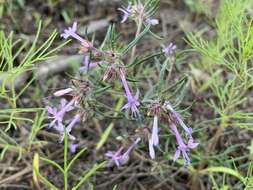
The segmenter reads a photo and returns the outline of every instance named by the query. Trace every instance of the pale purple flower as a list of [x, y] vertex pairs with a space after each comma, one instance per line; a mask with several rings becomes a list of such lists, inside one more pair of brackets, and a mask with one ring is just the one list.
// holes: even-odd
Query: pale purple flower
[[76, 114], [69, 124], [68, 125], [66, 129], [67, 133], [69, 134], [72, 130], [75, 125], [80, 122], [81, 118], [81, 115], [80, 114]]
[[149, 154], [152, 159], [156, 158], [155, 157], [155, 153], [154, 146], [152, 140], [152, 138], [149, 138]]
[[191, 159], [190, 159], [188, 154], [189, 150], [197, 147], [199, 143], [194, 142], [193, 138], [190, 138], [187, 144], [187, 146], [184, 142], [182, 138], [177, 129], [176, 125], [173, 123], [169, 125], [171, 129], [175, 135], [178, 146], [177, 150], [174, 155], [173, 160], [175, 161], [180, 157], [178, 156], [182, 155], [185, 161], [186, 165], [190, 164], [191, 163]]
[[158, 129], [158, 116], [156, 115], [155, 114], [153, 122], [152, 135], [151, 136], [153, 140], [152, 139], [154, 146], [157, 146], [159, 144]]
[[[72, 135], [70, 133], [75, 125], [79, 122], [80, 122], [80, 118], [81, 118], [80, 114], [76, 114], [69, 124], [67, 125], [66, 130], [66, 134], [68, 135], [69, 139], [73, 141], [74, 139], [75, 141], [75, 137]], [[60, 135], [60, 140], [58, 141], [62, 142], [64, 139], [64, 132], [65, 126], [61, 123], [60, 123], [54, 127], [59, 133]]]
[[65, 113], [61, 113], [57, 112], [57, 108], [55, 107], [50, 107], [50, 105], [47, 109], [48, 113], [52, 115], [51, 118], [55, 119], [49, 124], [49, 127], [52, 127], [55, 123], [56, 122], [61, 123], [63, 119], [63, 117]]
[[59, 142], [62, 142], [64, 138], [64, 133], [65, 125], [64, 127], [63, 123], [58, 123], [54, 125], [54, 129], [60, 134], [60, 137]]
[[66, 113], [74, 109], [72, 105], [74, 104], [74, 100], [71, 100], [68, 104], [67, 101], [65, 99], [61, 99], [61, 102], [60, 107], [58, 112], [56, 107], [48, 107], [48, 109], [47, 109], [49, 113], [50, 114], [53, 116], [49, 117], [53, 119], [53, 120], [49, 125], [49, 127], [52, 127], [57, 121], [57, 125], [61, 123], [62, 123], [63, 119], [63, 118], [65, 114]]
[[132, 12], [132, 5], [129, 4], [127, 8], [122, 7], [124, 8], [119, 8], [117, 9], [123, 13], [123, 17], [122, 18], [121, 23], [123, 23], [131, 16]]
[[123, 147], [120, 147], [119, 150], [115, 151], [117, 152], [111, 151], [109, 151], [104, 155], [111, 158], [110, 162], [109, 163], [109, 167], [113, 166], [115, 163], [118, 168], [121, 164], [120, 165], [120, 161], [122, 157], [122, 153]]
[[91, 62], [89, 56], [87, 55], [84, 57], [83, 66], [79, 68], [80, 72], [86, 72], [90, 69], [96, 67], [98, 65], [104, 64], [108, 62], [104, 61]]
[[158, 131], [158, 117], [156, 114], [154, 117], [153, 124], [152, 133], [149, 139], [149, 153], [151, 158], [153, 159], [155, 158], [155, 154], [154, 147], [158, 146], [159, 142]]
[[[67, 103], [68, 103], [66, 99], [62, 98], [60, 101], [60, 108], [63, 109], [66, 105], [67, 107]], [[68, 106], [67, 112], [68, 112], [74, 109], [74, 107], [70, 106]]]
[[126, 109], [130, 110], [133, 116], [133, 117], [137, 117], [139, 116], [139, 112], [138, 107], [140, 105], [139, 98], [139, 93], [140, 95], [138, 88], [137, 91], [134, 97], [132, 96], [127, 96], [127, 101], [128, 101], [121, 109], [121, 110], [125, 110]]
[[163, 50], [163, 51], [167, 57], [170, 57], [172, 55], [174, 51], [177, 47], [177, 46], [172, 43], [170, 43], [167, 47], [163, 45], [162, 44]]
[[[65, 39], [69, 38], [71, 36], [75, 35], [75, 34], [77, 30], [77, 22], [74, 22], [71, 28], [70, 26], [69, 28], [64, 30], [64, 33], [61, 34], [61, 38], [62, 37]], [[78, 38], [81, 42], [82, 40], [81, 38], [80, 40], [78, 36]]]
[[146, 18], [146, 23], [152, 25], [152, 26], [157, 25], [159, 24], [159, 20], [158, 19], [154, 19], [148, 18], [147, 20]]
[[73, 153], [71, 154], [75, 153], [78, 146], [78, 144], [75, 144], [71, 142], [69, 143], [69, 147], [70, 153]]
[[119, 69], [119, 75], [121, 79], [121, 81], [125, 91], [127, 100], [128, 102], [120, 109], [122, 110], [126, 109], [130, 110], [133, 116], [135, 117], [139, 116], [139, 112], [138, 107], [140, 105], [139, 98], [140, 93], [138, 89], [134, 97], [131, 92], [126, 79], [124, 70], [123, 69]]
[[66, 94], [68, 94], [74, 90], [71, 88], [67, 88], [65, 89], [59, 90], [55, 92], [54, 91], [54, 96], [58, 96], [56, 97], [62, 96]]
[[138, 16], [143, 16], [144, 14], [144, 9], [145, 9], [142, 3], [138, 3], [137, 5], [133, 6], [133, 11], [138, 14], [140, 15]]
[[122, 165], [126, 164], [129, 159], [129, 156], [131, 152], [139, 142], [140, 142], [141, 138], [137, 138], [133, 144], [129, 146], [127, 150], [123, 154], [123, 147], [120, 147], [116, 152], [112, 151], [110, 151], [105, 154], [106, 156], [111, 158], [110, 163], [109, 161], [109, 165], [110, 167], [114, 165], [114, 164], [118, 167]]
[[172, 115], [184, 130], [188, 136], [192, 138], [192, 128], [187, 127], [183, 121], [182, 117], [179, 113], [175, 111], [173, 107], [171, 105], [169, 101], [166, 101], [165, 104], [164, 103], [166, 109], [170, 111]]
[[140, 136], [139, 138], [136, 139], [133, 144], [130, 145], [126, 151], [122, 156], [121, 160], [120, 161], [121, 164], [123, 165], [127, 163], [129, 159], [129, 156], [132, 151], [135, 147], [141, 140]]
[[62, 37], [65, 39], [69, 39], [67, 38], [71, 37], [77, 40], [87, 49], [91, 48], [93, 47], [91, 43], [83, 38], [75, 32], [77, 32], [77, 22], [74, 22], [72, 27], [68, 27], [70, 28], [64, 30], [64, 33], [61, 34], [61, 38]]

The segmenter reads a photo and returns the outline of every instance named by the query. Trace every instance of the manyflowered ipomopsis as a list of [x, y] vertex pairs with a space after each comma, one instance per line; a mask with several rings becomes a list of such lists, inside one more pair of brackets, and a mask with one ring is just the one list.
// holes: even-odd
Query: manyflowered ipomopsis
[[[76, 39], [80, 45], [80, 51], [83, 56], [83, 60], [80, 66], [77, 76], [80, 81], [87, 80], [89, 85], [77, 85], [79, 88], [71, 87], [54, 92], [54, 96], [59, 97], [63, 97], [68, 96], [68, 99], [62, 98], [60, 106], [52, 107], [48, 107], [48, 111], [51, 119], [49, 126], [55, 128], [60, 135], [60, 142], [66, 133], [71, 142], [69, 148], [73, 153], [77, 147], [76, 139], [72, 134], [73, 128], [83, 120], [83, 110], [90, 111], [96, 116], [100, 116], [118, 119], [131, 119], [131, 122], [143, 126], [145, 133], [134, 133], [135, 141], [127, 147], [125, 146], [120, 146], [117, 151], [109, 151], [104, 155], [110, 159], [109, 164], [111, 166], [115, 165], [119, 167], [125, 165], [129, 159], [130, 155], [141, 141], [146, 143], [151, 159], [155, 159], [158, 154], [159, 146], [163, 146], [163, 141], [162, 134], [165, 125], [174, 136], [175, 142], [177, 146], [173, 159], [175, 162], [181, 155], [185, 160], [186, 165], [192, 163], [189, 154], [190, 149], [196, 148], [198, 144], [193, 137], [193, 129], [187, 126], [182, 115], [162, 94], [163, 89], [157, 88], [162, 82], [157, 80], [157, 85], [146, 94], [147, 87], [140, 82], [145, 77], [141, 74], [137, 76], [135, 67], [155, 57], [157, 61], [164, 60], [164, 66], [167, 66], [167, 62], [176, 60], [177, 46], [173, 43], [163, 43], [168, 45], [161, 45], [161, 50], [154, 54], [146, 56], [136, 55], [136, 45], [145, 34], [154, 35], [150, 30], [151, 26], [159, 24], [159, 20], [154, 18], [154, 9], [143, 0], [131, 2], [127, 7], [117, 9], [123, 14], [121, 23], [125, 23], [127, 20], [134, 21], [137, 26], [135, 38], [125, 46], [113, 25], [109, 28], [103, 43], [99, 47], [96, 40], [88, 40], [87, 36], [84, 37], [78, 34], [78, 29], [76, 21], [71, 27], [64, 30], [61, 36], [65, 39]], [[124, 102], [114, 106], [114, 100], [122, 95]], [[161, 74], [163, 66], [157, 65]], [[131, 56], [128, 60], [128, 52], [132, 50]], [[163, 72], [170, 70], [164, 67]], [[153, 0], [154, 7], [158, 4]], [[106, 102], [99, 102], [104, 98]], [[107, 108], [109, 113], [104, 113]], [[123, 111], [130, 114], [122, 114]], [[115, 118], [119, 112], [120, 116]], [[151, 93], [151, 98], [148, 97]], [[130, 115], [132, 117], [125, 117]], [[181, 132], [184, 131], [186, 135]]]

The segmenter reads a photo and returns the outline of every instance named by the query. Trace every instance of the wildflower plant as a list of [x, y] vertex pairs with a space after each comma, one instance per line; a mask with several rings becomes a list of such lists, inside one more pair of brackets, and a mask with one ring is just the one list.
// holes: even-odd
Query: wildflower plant
[[[186, 125], [186, 121], [180, 113], [176, 111], [175, 104], [179, 105], [181, 99], [175, 99], [175, 94], [183, 89], [187, 80], [185, 75], [175, 84], [171, 85], [170, 79], [172, 70], [177, 58], [175, 43], [160, 44], [161, 37], [152, 32], [159, 23], [159, 20], [155, 18], [155, 13], [158, 7], [159, 0], [150, 0], [146, 1], [130, 1], [126, 8], [122, 7], [118, 9], [122, 17], [121, 24], [133, 21], [136, 25], [135, 37], [129, 42], [123, 42], [114, 25], [110, 25], [103, 41], [99, 46], [94, 40], [90, 40], [88, 36], [81, 36], [78, 32], [78, 23], [76, 22], [62, 31], [61, 36], [64, 42], [60, 47], [50, 51], [48, 49], [57, 35], [56, 31], [41, 47], [36, 49], [36, 43], [41, 26], [39, 24], [39, 31], [30, 50], [18, 67], [13, 66], [13, 57], [4, 57], [8, 63], [0, 66], [9, 72], [2, 85], [1, 98], [7, 99], [10, 103], [10, 110], [8, 114], [8, 129], [14, 124], [19, 112], [17, 108], [17, 99], [24, 91], [16, 93], [14, 83], [16, 75], [33, 69], [36, 62], [46, 60], [62, 46], [69, 42], [69, 38], [80, 44], [80, 52], [83, 56], [83, 60], [77, 74], [72, 77], [71, 84], [64, 88], [55, 90], [52, 94], [55, 101], [47, 104], [46, 109], [38, 109], [32, 130], [29, 139], [29, 148], [31, 148], [38, 132], [43, 128], [55, 132], [58, 137], [56, 142], [63, 147], [63, 166], [41, 153], [35, 153], [33, 157], [33, 177], [36, 184], [40, 181], [51, 189], [61, 189], [61, 186], [52, 182], [49, 177], [45, 177], [40, 168], [41, 163], [53, 166], [63, 174], [64, 190], [69, 189], [70, 171], [73, 164], [88, 149], [79, 146], [75, 129], [82, 126], [91, 118], [111, 119], [111, 123], [105, 130], [98, 141], [96, 150], [100, 149], [105, 143], [114, 127], [116, 128], [116, 121], [128, 121], [133, 127], [123, 139], [120, 146], [107, 149], [104, 155], [106, 163], [99, 160], [100, 164], [95, 164], [89, 172], [84, 172], [71, 189], [79, 189], [93, 175], [106, 164], [110, 167], [122, 167], [128, 163], [132, 154], [142, 143], [151, 159], [156, 159], [158, 147], [165, 146], [160, 136], [170, 130], [174, 137], [177, 149], [170, 153], [175, 162], [181, 154], [187, 165], [191, 163], [189, 150], [197, 147], [198, 143], [193, 138], [192, 129]], [[137, 46], [147, 36], [159, 42], [158, 50], [152, 54], [138, 55]], [[142, 75], [144, 74], [140, 69], [151, 63], [149, 67], [156, 70], [157, 76], [152, 78], [152, 85], [145, 86]], [[11, 34], [7, 41], [1, 40], [4, 48], [12, 47], [6, 43], [12, 43]], [[9, 78], [11, 82], [10, 92], [4, 87]], [[16, 145], [21, 153], [26, 151], [16, 143]], [[140, 128], [146, 133], [137, 133]], [[25, 109], [26, 113], [35, 109]], [[163, 130], [162, 125], [166, 125], [167, 130]], [[42, 124], [47, 121], [46, 126]], [[1, 53], [6, 53], [4, 49]], [[2, 60], [1, 64], [6, 63]]]
[[[174, 162], [182, 155], [185, 160], [186, 165], [191, 163], [189, 154], [189, 150], [197, 147], [198, 143], [193, 138], [192, 129], [186, 125], [182, 115], [175, 111], [174, 107], [169, 101], [173, 98], [168, 98], [167, 94], [173, 88], [166, 86], [169, 84], [166, 78], [166, 74], [171, 75], [168, 65], [173, 66], [172, 62], [176, 62], [176, 45], [172, 43], [168, 43], [168, 45], [161, 44], [159, 51], [151, 55], [145, 56], [137, 56], [136, 52], [137, 44], [146, 36], [150, 36], [157, 40], [162, 38], [153, 33], [152, 30], [160, 22], [154, 17], [159, 1], [155, 0], [147, 1], [130, 1], [127, 7], [122, 7], [118, 9], [122, 17], [121, 23], [134, 21], [136, 25], [136, 31], [135, 38], [125, 45], [113, 25], [108, 28], [105, 38], [99, 47], [93, 40], [89, 40], [88, 36], [85, 37], [78, 34], [78, 26], [77, 22], [63, 31], [61, 38], [74, 40], [81, 46], [80, 51], [83, 56], [83, 62], [80, 67], [77, 80], [86, 82], [88, 87], [80, 91], [79, 87], [68, 88], [53, 92], [56, 97], [70, 96], [69, 100], [62, 99], [60, 105], [56, 107], [48, 106], [49, 118], [50, 118], [49, 127], [53, 127], [60, 134], [61, 138], [66, 137], [74, 144], [75, 138], [70, 134], [71, 130], [74, 132], [74, 125], [82, 121], [85, 114], [85, 119], [102, 115], [105, 119], [110, 118], [128, 120], [135, 126], [135, 129], [141, 128], [139, 125], [145, 126], [145, 134], [136, 134], [127, 140], [133, 142], [129, 146], [122, 145], [115, 150], [108, 150], [105, 154], [105, 158], [109, 159], [108, 166], [112, 167], [115, 165], [119, 167], [127, 164], [131, 153], [142, 143], [146, 144], [149, 150], [149, 154], [152, 159], [155, 159], [155, 148], [162, 142], [159, 138], [161, 131], [160, 124], [166, 124], [168, 129], [175, 135], [175, 139], [178, 147], [174, 154]], [[159, 73], [158, 81], [154, 81], [157, 85], [152, 86], [149, 92], [142, 91], [143, 85], [134, 81], [138, 81], [137, 76], [142, 73], [134, 72], [139, 68], [149, 62], [154, 62], [158, 64]], [[111, 124], [102, 135], [97, 147], [99, 149], [106, 141], [109, 136], [114, 124]], [[102, 99], [114, 99], [119, 99], [116, 108], [113, 104], [107, 105]], [[184, 86], [186, 79], [184, 76], [174, 87], [180, 86]], [[150, 128], [150, 115], [154, 120]], [[186, 135], [182, 136], [179, 131], [184, 131]], [[157, 61], [158, 59], [164, 62], [161, 64]], [[186, 136], [186, 141], [182, 138]]]

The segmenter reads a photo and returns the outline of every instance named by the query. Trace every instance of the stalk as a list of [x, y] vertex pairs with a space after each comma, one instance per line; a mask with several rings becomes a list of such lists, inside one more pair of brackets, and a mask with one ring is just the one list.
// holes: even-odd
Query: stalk
[[66, 128], [64, 131], [64, 190], [67, 190], [68, 188], [68, 162], [67, 158], [68, 154], [68, 135], [66, 133]]
[[[135, 36], [135, 38], [140, 34], [142, 26], [143, 20], [141, 15], [138, 20], [137, 26], [137, 30]], [[136, 51], [136, 45], [135, 45], [132, 50], [131, 54], [130, 63], [132, 63], [133, 62]]]

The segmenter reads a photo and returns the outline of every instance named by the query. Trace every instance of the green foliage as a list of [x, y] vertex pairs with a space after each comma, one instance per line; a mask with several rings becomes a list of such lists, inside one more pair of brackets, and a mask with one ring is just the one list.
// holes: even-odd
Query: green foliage
[[[249, 0], [238, 1], [236, 0], [222, 0], [220, 6], [218, 13], [214, 20], [210, 20], [210, 27], [212, 27], [212, 34], [205, 29], [193, 33], [187, 34], [187, 40], [192, 47], [200, 56], [198, 60], [195, 60], [191, 66], [192, 86], [195, 94], [208, 94], [208, 98], [204, 100], [206, 104], [213, 111], [212, 120], [206, 121], [204, 125], [217, 127], [217, 130], [212, 139], [207, 142], [206, 145], [211, 144], [215, 145], [219, 138], [224, 133], [228, 133], [227, 128], [232, 126], [237, 130], [244, 129], [253, 130], [252, 124], [253, 120], [253, 115], [249, 110], [250, 104], [248, 96], [253, 84], [252, 75], [253, 64], [252, 59], [253, 54], [252, 50], [253, 46], [253, 31], [252, 18], [249, 16], [252, 9], [253, 2]], [[240, 144], [229, 145], [224, 152], [219, 154], [212, 149], [207, 151], [205, 159], [207, 165], [205, 169], [197, 171], [202, 174], [208, 174], [212, 183], [213, 189], [248, 189], [252, 188], [252, 166], [249, 153], [235, 157], [228, 156], [228, 153], [234, 151], [240, 147]], [[230, 180], [231, 176], [237, 179], [237, 183], [231, 187]], [[248, 171], [247, 176], [241, 168], [248, 167]]]
[[17, 161], [18, 159], [19, 161], [22, 157], [22, 153], [26, 152], [25, 151], [25, 149], [20, 145], [19, 144], [15, 139], [11, 137], [5, 132], [1, 130], [0, 131], [0, 148], [2, 149], [1, 151], [0, 158], [2, 161], [5, 155], [6, 151], [10, 151], [18, 153]]
[[[13, 32], [6, 37], [3, 31], [0, 31], [0, 96], [0, 101], [7, 102], [8, 107], [4, 110], [5, 114], [0, 114], [0, 123], [8, 123], [7, 130], [12, 126], [16, 128], [16, 120], [28, 120], [25, 118], [20, 117], [20, 113], [31, 112], [36, 112], [39, 110], [36, 108], [33, 109], [29, 108], [18, 108], [18, 101], [20, 97], [26, 90], [31, 84], [34, 80], [34, 77], [31, 77], [28, 82], [25, 82], [26, 78], [24, 77], [34, 70], [36, 63], [50, 59], [56, 53], [58, 49], [65, 44], [51, 50], [50, 48], [57, 35], [56, 31], [52, 32], [49, 38], [39, 47], [37, 47], [37, 44], [39, 37], [41, 31], [42, 23], [40, 22], [36, 36], [31, 45], [26, 41], [20, 40], [14, 40]], [[22, 57], [21, 61], [17, 60]], [[34, 122], [31, 119], [30, 122]], [[20, 62], [17, 64], [15, 63]], [[19, 84], [19, 86], [16, 85]]]
[[150, 26], [147, 26], [141, 33], [136, 36], [134, 40], [127, 45], [122, 51], [122, 53], [121, 51], [122, 55], [124, 55], [130, 50], [138, 43], [140, 39], [142, 39], [143, 36], [149, 32]]
[[[52, 44], [57, 36], [57, 32], [55, 30], [47, 40], [38, 47], [37, 45], [42, 26], [42, 22], [39, 22], [38, 31], [32, 45], [26, 40], [20, 40], [22, 39], [15, 40], [14, 34], [12, 31], [7, 37], [3, 31], [0, 31], [0, 102], [4, 103], [4, 107], [0, 110], [0, 124], [6, 126], [5, 131], [1, 131], [0, 140], [1, 144], [0, 145], [3, 150], [1, 154], [1, 159], [3, 159], [7, 150], [20, 153], [18, 159], [20, 159], [22, 153], [26, 153], [33, 145], [37, 145], [42, 142], [36, 140], [37, 133], [43, 128], [43, 124], [45, 117], [45, 112], [44, 108], [26, 108], [19, 106], [19, 99], [26, 91], [30, 85], [34, 82], [34, 78], [32, 74], [35, 68], [36, 63], [50, 59], [62, 45], [53, 49], [50, 48]], [[9, 136], [8, 131], [13, 127], [18, 130], [18, 126], [29, 126], [25, 130], [30, 129], [29, 137], [26, 143], [21, 145], [17, 140]], [[26, 75], [32, 75], [28, 82], [26, 76]], [[31, 115], [35, 115], [35, 119], [32, 119]]]
[[199, 69], [207, 76], [203, 80], [199, 77], [195, 75], [194, 78], [198, 83], [199, 89], [207, 89], [212, 91], [214, 97], [207, 100], [208, 105], [218, 114], [219, 118], [222, 123], [221, 126], [225, 127], [230, 125], [244, 128], [253, 129], [249, 124], [253, 119], [252, 114], [243, 110], [246, 108], [247, 102], [246, 94], [252, 86], [252, 57], [253, 40], [252, 29], [253, 31], [252, 19], [247, 18], [247, 8], [252, 6], [252, 1], [223, 0], [221, 5], [219, 13], [213, 24], [215, 29], [217, 32], [215, 36], [207, 39], [205, 38], [203, 33], [189, 34], [187, 36], [188, 41], [196, 51], [202, 55], [201, 60], [196, 66], [192, 66], [192, 70]]
[[[99, 142], [97, 144], [96, 149], [100, 149], [104, 144], [107, 140], [114, 126], [114, 122], [111, 122], [107, 128], [105, 130], [101, 136]], [[115, 109], [117, 111], [114, 113], [114, 117], [117, 117], [119, 113], [118, 111], [119, 111], [122, 106], [124, 101], [123, 97], [119, 97], [121, 98], [119, 99]]]
[[[39, 170], [39, 160], [41, 160], [53, 166], [57, 169], [63, 174], [64, 178], [64, 190], [65, 190], [69, 189], [69, 180], [68, 182], [69, 177], [69, 173], [73, 164], [86, 150], [86, 148], [84, 148], [74, 155], [74, 156], [68, 163], [68, 148], [69, 144], [68, 140], [68, 136], [65, 130], [64, 141], [64, 162], [63, 167], [54, 161], [37, 155], [34, 156], [34, 160], [38, 160], [34, 162], [33, 169], [35, 176], [36, 179], [38, 179], [43, 183], [49, 188], [51, 188], [55, 190], [59, 190], [60, 188], [56, 187], [59, 185], [55, 185], [48, 179], [41, 174]], [[79, 182], [75, 182], [75, 185], [71, 188], [72, 190], [76, 190], [80, 189], [85, 182], [93, 175], [95, 175], [97, 171], [105, 166], [106, 162], [101, 162], [103, 163], [93, 165], [93, 166], [89, 171], [85, 171], [78, 181]]]

